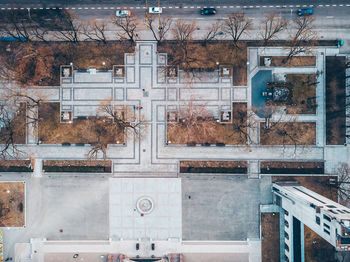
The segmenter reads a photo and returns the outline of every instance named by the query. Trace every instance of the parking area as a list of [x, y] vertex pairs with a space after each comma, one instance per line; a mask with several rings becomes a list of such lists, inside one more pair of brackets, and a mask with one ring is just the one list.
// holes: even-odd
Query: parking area
[[259, 205], [264, 204], [271, 203], [271, 180], [268, 176], [256, 180], [247, 178], [247, 176], [240, 176], [236, 175], [232, 176], [219, 175], [215, 176], [211, 175], [209, 176], [187, 175], [182, 178], [182, 230], [183, 240], [219, 240], [223, 241], [234, 240], [247, 240], [247, 238], [259, 238]]

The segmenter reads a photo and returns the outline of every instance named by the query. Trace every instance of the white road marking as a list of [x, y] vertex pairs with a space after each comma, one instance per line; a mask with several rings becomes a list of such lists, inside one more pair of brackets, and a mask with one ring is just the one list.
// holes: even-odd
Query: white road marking
[[78, 7], [79, 10], [83, 9], [81, 8], [83, 7]]
[[289, 7], [294, 7], [294, 5], [289, 5]]
[[187, 9], [189, 7], [185, 6], [183, 8]]
[[268, 6], [263, 6], [261, 7], [266, 8]]
[[174, 7], [170, 6], [167, 8], [171, 9]]
[[73, 10], [75, 10], [75, 7], [70, 8]]
[[331, 19], [335, 17], [332, 16], [326, 16], [327, 19]]
[[178, 7], [180, 6], [175, 6], [176, 9], [180, 8]]
[[254, 6], [249, 6], [249, 8], [254, 8]]
[[216, 6], [216, 8], [221, 8], [221, 6]]
[[339, 4], [340, 7], [344, 6], [342, 5], [344, 4]]
[[190, 8], [192, 9], [196, 7], [192, 6]]
[[240, 6], [236, 6], [236, 8], [240, 8]]
[[130, 9], [134, 9], [134, 7], [130, 7]]
[[319, 7], [323, 7], [323, 5], [318, 5]]
[[114, 9], [114, 7], [110, 7], [110, 9]]
[[234, 8], [234, 6], [230, 6], [230, 8]]
[[100, 10], [101, 8], [102, 7], [98, 7], [96, 8]]
[[203, 20], [205, 18], [195, 18], [198, 20]]
[[91, 9], [95, 9], [95, 7], [91, 7]]
[[260, 8], [260, 6], [256, 6], [256, 8]]
[[334, 4], [331, 6], [335, 7], [338, 5]]
[[90, 8], [86, 7], [84, 9], [86, 10]]

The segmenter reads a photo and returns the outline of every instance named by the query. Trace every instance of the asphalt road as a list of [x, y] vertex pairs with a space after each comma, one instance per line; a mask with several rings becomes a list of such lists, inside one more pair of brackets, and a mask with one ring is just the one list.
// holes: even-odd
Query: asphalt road
[[[174, 1], [178, 5], [288, 5], [292, 4], [297, 5], [314, 5], [327, 4], [331, 5], [336, 4], [349, 4], [350, 2], [347, 0], [281, 0], [193, 0], [176, 0], [178, 1], [170, 0], [159, 0], [161, 6], [166, 5], [174, 5]], [[146, 0], [0, 0], [0, 5], [14, 6], [19, 7], [25, 7], [37, 5], [42, 7], [59, 6], [93, 5], [120, 5], [137, 6], [141, 6], [145, 5]], [[158, 0], [148, 0], [148, 4], [157, 5]]]

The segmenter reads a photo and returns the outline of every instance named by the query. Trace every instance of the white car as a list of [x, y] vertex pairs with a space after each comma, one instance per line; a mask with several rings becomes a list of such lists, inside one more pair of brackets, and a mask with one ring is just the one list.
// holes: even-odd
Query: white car
[[130, 16], [130, 10], [117, 10], [116, 12], [116, 16], [119, 17], [125, 17]]
[[161, 14], [162, 12], [162, 8], [160, 7], [150, 7], [149, 9], [149, 13], [152, 14]]

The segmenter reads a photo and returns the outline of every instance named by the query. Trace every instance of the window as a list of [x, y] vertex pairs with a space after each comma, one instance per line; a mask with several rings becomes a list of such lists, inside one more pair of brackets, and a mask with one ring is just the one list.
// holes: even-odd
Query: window
[[284, 223], [287, 228], [289, 228], [289, 224], [287, 220], [285, 220]]
[[289, 247], [285, 242], [284, 249], [289, 252]]
[[289, 262], [289, 260], [288, 256], [285, 255], [285, 262]]
[[328, 221], [331, 222], [331, 220], [328, 216], [324, 215], [323, 214], [323, 218]]
[[349, 214], [350, 212], [346, 210], [343, 210], [344, 212]]
[[315, 209], [317, 207], [315, 205], [311, 203], [310, 206], [310, 207]]
[[326, 207], [331, 208], [336, 208], [336, 206], [332, 205], [326, 205]]
[[316, 222], [319, 226], [320, 224], [320, 217], [316, 216]]
[[289, 240], [289, 234], [286, 232], [284, 232], [284, 235], [287, 240]]
[[330, 235], [330, 232], [328, 230], [324, 229], [323, 231], [329, 235]]
[[288, 211], [283, 209], [285, 215], [288, 216], [289, 216], [289, 212]]
[[338, 212], [342, 214], [343, 214], [346, 213], [341, 210], [337, 209]]
[[323, 224], [325, 228], [330, 229], [330, 226], [327, 224], [325, 223]]
[[338, 213], [333, 210], [329, 210], [331, 213], [336, 214]]

